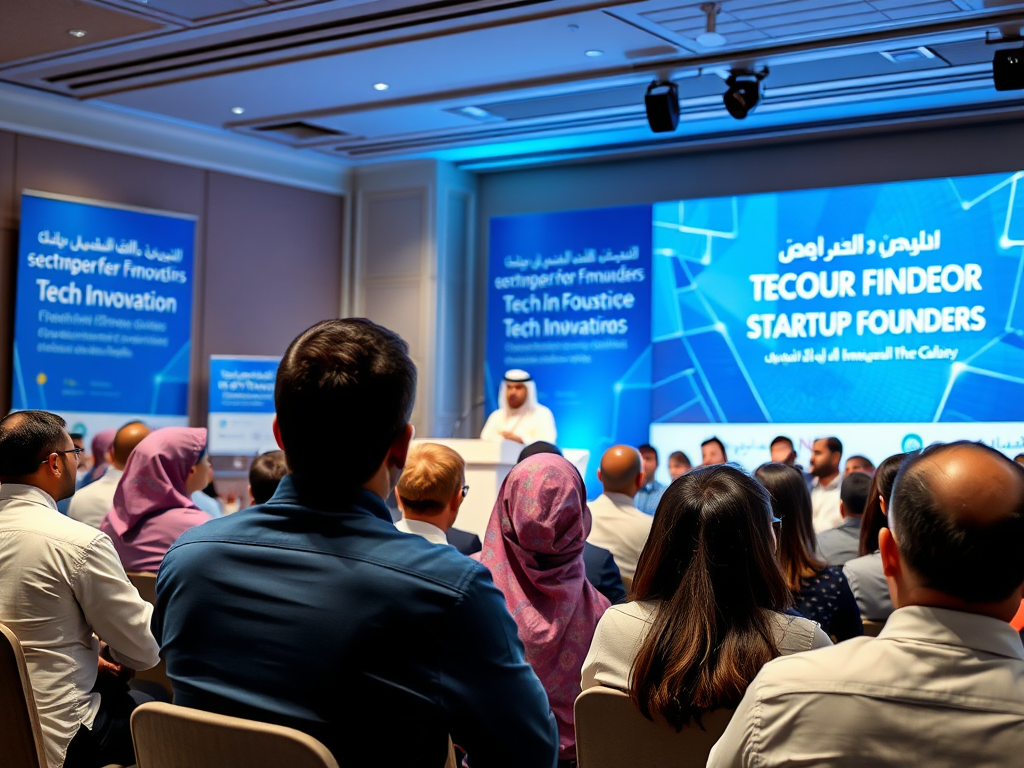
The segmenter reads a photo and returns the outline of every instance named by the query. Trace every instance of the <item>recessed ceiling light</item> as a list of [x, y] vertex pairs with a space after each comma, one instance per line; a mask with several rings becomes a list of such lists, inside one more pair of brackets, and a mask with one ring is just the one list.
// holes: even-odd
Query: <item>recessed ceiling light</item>
[[588, 57], [595, 58], [600, 57], [604, 55], [604, 51], [595, 49], [593, 50], [587, 50], [584, 54]]
[[380, 82], [373, 84], [373, 88], [378, 91], [383, 91], [388, 90], [389, 86], [387, 83]]
[[68, 30], [68, 34], [74, 37], [79, 38], [85, 37], [87, 33], [85, 30], [77, 29], [71, 29], [73, 30]]
[[936, 58], [935, 54], [927, 47], [922, 46], [920, 47], [898, 49], [879, 52], [883, 57], [894, 63], [898, 63], [911, 61], [932, 59]]
[[230, 109], [233, 114], [239, 115], [243, 114], [246, 110], [242, 107], [234, 107]]

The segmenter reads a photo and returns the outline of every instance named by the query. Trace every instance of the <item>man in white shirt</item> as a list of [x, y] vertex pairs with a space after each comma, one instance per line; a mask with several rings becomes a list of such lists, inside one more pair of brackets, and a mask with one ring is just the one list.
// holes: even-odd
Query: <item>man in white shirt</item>
[[159, 649], [150, 630], [151, 606], [142, 599], [127, 577], [107, 535], [58, 513], [55, 502], [74, 493], [78, 453], [60, 417], [43, 411], [21, 411], [0, 419], [0, 620], [17, 635], [23, 647], [42, 728], [48, 768], [82, 768], [111, 763], [130, 764], [135, 762], [128, 720], [136, 700], [129, 694], [125, 680], [133, 669], [147, 669], [159, 663]]
[[841, 477], [840, 469], [843, 447], [841, 443], [835, 436], [814, 440], [810, 462], [810, 474], [812, 478], [811, 493], [814, 532], [819, 533], [834, 528], [841, 524], [843, 519], [839, 509]]
[[395, 491], [397, 501], [402, 512], [402, 519], [395, 524], [400, 531], [421, 536], [432, 543], [448, 545], [447, 533], [454, 524], [468, 488], [465, 484], [465, 463], [460, 455], [448, 447], [433, 443], [418, 443], [411, 448]]
[[1024, 584], [1024, 470], [984, 445], [964, 442], [932, 446], [907, 460], [897, 476], [888, 513], [890, 528], [879, 533], [880, 553], [896, 609], [877, 638], [854, 638], [837, 646], [770, 661], [752, 682], [727, 729], [709, 757], [708, 768], [801, 765], [823, 768], [865, 766], [1016, 766], [1024, 753], [1024, 646], [1009, 622], [1020, 606]]
[[538, 441], [556, 443], [557, 432], [552, 411], [538, 402], [536, 385], [529, 373], [518, 368], [507, 371], [499, 391], [499, 408], [488, 417], [480, 436], [484, 440], [498, 441], [505, 439], [527, 445]]
[[122, 426], [116, 433], [107, 457], [96, 457], [97, 462], [105, 458], [110, 465], [99, 479], [78, 491], [72, 496], [68, 512], [69, 517], [97, 529], [107, 513], [111, 510], [116, 489], [131, 451], [151, 432], [143, 422], [135, 421]]
[[633, 499], [643, 484], [642, 458], [636, 448], [625, 445], [616, 445], [606, 451], [602, 457], [598, 477], [605, 492], [589, 504], [592, 517], [592, 528], [587, 542], [611, 552], [620, 570], [627, 592], [635, 573], [637, 563], [651, 529], [653, 517], [643, 513], [633, 505]]

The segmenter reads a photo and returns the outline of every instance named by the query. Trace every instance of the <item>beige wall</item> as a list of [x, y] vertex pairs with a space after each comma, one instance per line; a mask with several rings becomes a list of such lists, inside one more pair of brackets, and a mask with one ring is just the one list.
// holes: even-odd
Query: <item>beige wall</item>
[[205, 426], [208, 358], [211, 354], [281, 354], [294, 335], [320, 319], [337, 317], [341, 300], [344, 198], [175, 164], [27, 136], [0, 132], [0, 411], [10, 407], [11, 355], [13, 331], [15, 260], [21, 189], [87, 197], [114, 203], [187, 213], [197, 216], [190, 417], [193, 424]]

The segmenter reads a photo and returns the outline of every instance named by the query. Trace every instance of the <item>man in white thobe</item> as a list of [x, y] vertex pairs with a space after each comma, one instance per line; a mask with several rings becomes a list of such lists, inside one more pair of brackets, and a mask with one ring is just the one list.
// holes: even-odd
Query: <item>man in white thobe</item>
[[499, 401], [500, 407], [490, 414], [480, 435], [481, 439], [496, 441], [506, 439], [526, 445], [539, 441], [555, 443], [557, 435], [554, 417], [550, 409], [538, 403], [536, 385], [529, 373], [518, 369], [507, 370], [499, 392]]

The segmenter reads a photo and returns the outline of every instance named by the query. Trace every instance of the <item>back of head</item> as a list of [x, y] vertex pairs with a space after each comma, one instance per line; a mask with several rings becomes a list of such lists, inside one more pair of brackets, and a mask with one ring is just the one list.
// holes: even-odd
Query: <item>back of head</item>
[[124, 425], [115, 434], [112, 445], [113, 451], [113, 461], [116, 466], [124, 468], [132, 451], [150, 432], [149, 428], [143, 423], [138, 420]]
[[642, 463], [641, 456], [637, 449], [626, 445], [616, 445], [606, 450], [602, 457], [600, 467], [600, 478], [605, 492], [623, 493], [629, 495], [634, 495], [637, 489], [637, 480], [642, 474]]
[[979, 443], [958, 442], [947, 444], [936, 444], [908, 458], [900, 468], [893, 487], [889, 512], [891, 529], [896, 540], [901, 559], [923, 582], [924, 586], [971, 604], [995, 603], [1005, 600], [1024, 582], [1024, 470], [1000, 453]]
[[283, 451], [276, 450], [264, 453], [256, 457], [251, 464], [248, 477], [250, 489], [255, 504], [262, 504], [267, 502], [275, 493], [280, 482], [288, 473], [288, 468]]
[[536, 441], [524, 447], [521, 451], [517, 459], [517, 463], [521, 462], [528, 457], [539, 454], [548, 453], [562, 456], [563, 452], [557, 445], [544, 441]]
[[769, 493], [774, 514], [782, 520], [779, 542], [778, 557], [790, 588], [798, 591], [804, 578], [809, 578], [823, 569], [826, 563], [815, 554], [816, 542], [812, 521], [813, 517], [811, 498], [802, 473], [793, 466], [780, 463], [767, 463], [756, 469], [755, 477]]
[[878, 549], [878, 532], [887, 526], [886, 516], [882, 509], [880, 498], [889, 499], [897, 473], [902, 462], [910, 454], [900, 453], [889, 457], [880, 463], [871, 480], [861, 524], [861, 531], [858, 552], [860, 557], [873, 553]]
[[862, 472], [854, 472], [843, 479], [840, 490], [840, 497], [846, 514], [857, 516], [863, 515], [868, 499], [869, 491], [871, 487], [873, 477]]
[[409, 421], [414, 404], [417, 374], [406, 344], [398, 335], [365, 319], [326, 320], [301, 333], [290, 345], [279, 366], [275, 390], [277, 421], [284, 450], [297, 486], [318, 494], [350, 493], [370, 479], [382, 463], [390, 447]]
[[761, 485], [734, 466], [699, 468], [676, 480], [664, 494], [638, 565], [633, 585], [633, 599], [658, 601], [653, 627], [643, 641], [634, 663], [631, 696], [643, 714], [660, 713], [678, 728], [707, 710], [737, 705], [749, 683], [766, 661], [779, 655], [769, 611], [785, 609], [792, 599], [774, 554], [770, 533], [771, 515], [769, 495]]
[[461, 456], [449, 447], [433, 443], [419, 443], [411, 449], [396, 489], [396, 493], [403, 507], [420, 514], [439, 513], [445, 509], [464, 483], [465, 463]]
[[49, 454], [63, 448], [65, 440], [65, 421], [55, 414], [37, 410], [13, 412], [0, 420], [0, 483], [18, 482], [37, 471], [41, 463]]

